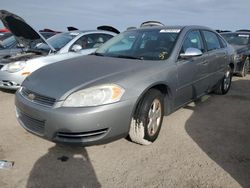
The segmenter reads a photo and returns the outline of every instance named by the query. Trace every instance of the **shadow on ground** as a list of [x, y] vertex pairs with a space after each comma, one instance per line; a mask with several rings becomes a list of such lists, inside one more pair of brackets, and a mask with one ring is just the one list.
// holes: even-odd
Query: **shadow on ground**
[[206, 101], [202, 103], [198, 103], [197, 107], [186, 107], [193, 110], [193, 114], [186, 123], [185, 127], [187, 132], [190, 136], [208, 156], [228, 173], [243, 187], [250, 187], [250, 81], [244, 80], [233, 81], [231, 90], [227, 95], [221, 96], [216, 96], [214, 95]]
[[68, 188], [72, 187], [76, 188], [89, 187], [97, 188], [101, 187], [100, 183], [99, 183], [92, 165], [87, 152], [84, 147], [75, 147], [55, 145], [55, 146], [49, 149], [48, 153], [40, 158], [34, 165], [29, 177], [27, 184], [27, 188], [41, 187], [52, 188], [58, 188], [56, 187], [64, 188]]
[[12, 90], [4, 89], [0, 88], [0, 91], [11, 94], [15, 94], [16, 92], [16, 90]]

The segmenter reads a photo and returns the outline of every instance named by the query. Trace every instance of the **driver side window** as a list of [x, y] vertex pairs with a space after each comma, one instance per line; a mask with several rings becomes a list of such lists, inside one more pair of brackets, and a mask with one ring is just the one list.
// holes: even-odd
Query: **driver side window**
[[82, 49], [86, 49], [97, 48], [107, 41], [108, 40], [113, 37], [112, 35], [103, 33], [92, 33], [94, 34], [90, 34], [84, 35], [77, 40], [72, 46], [71, 49], [75, 44], [80, 45]]
[[194, 31], [189, 32], [186, 36], [183, 44], [181, 49], [181, 53], [185, 53], [186, 49], [189, 48], [194, 48], [198, 49], [202, 52], [204, 52], [204, 49], [201, 36], [199, 31], [198, 30], [194, 30]]
[[93, 36], [94, 35], [88, 34], [90, 35], [84, 35], [77, 40], [72, 46], [75, 45], [79, 45], [83, 48], [81, 49], [87, 49], [92, 48], [93, 39], [92, 40]]

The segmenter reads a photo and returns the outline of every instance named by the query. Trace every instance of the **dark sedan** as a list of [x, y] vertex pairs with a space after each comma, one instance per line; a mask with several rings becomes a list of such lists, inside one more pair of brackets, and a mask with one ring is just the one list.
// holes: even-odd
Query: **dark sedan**
[[198, 26], [164, 27], [147, 27], [136, 30], [130, 30], [116, 36], [100, 47], [94, 54], [64, 61], [46, 66], [36, 71], [27, 78], [16, 94], [16, 109], [17, 119], [24, 128], [32, 133], [41, 137], [55, 142], [74, 143], [85, 145], [102, 144], [129, 135], [132, 141], [143, 145], [147, 145], [155, 141], [159, 134], [164, 114], [168, 115], [186, 104], [210, 92], [214, 92], [218, 94], [225, 94], [230, 90], [232, 70], [230, 66], [233, 49], [218, 33], [206, 27]]
[[220, 33], [225, 39], [226, 41], [234, 47], [236, 53], [235, 56], [235, 62], [234, 73], [238, 74], [243, 77], [248, 73], [249, 69], [249, 65], [250, 49], [250, 32], [244, 31], [239, 31], [235, 32], [232, 32]]

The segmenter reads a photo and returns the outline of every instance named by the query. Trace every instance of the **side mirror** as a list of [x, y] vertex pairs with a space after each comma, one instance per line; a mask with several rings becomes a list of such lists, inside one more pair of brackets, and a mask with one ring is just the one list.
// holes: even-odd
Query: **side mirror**
[[189, 47], [191, 48], [187, 48], [185, 52], [185, 53], [180, 54], [180, 57], [183, 58], [187, 58], [201, 56], [202, 54], [201, 50], [198, 50], [200, 49]]
[[72, 46], [71, 51], [76, 52], [80, 51], [81, 49], [82, 51], [82, 46], [77, 44], [76, 44]]

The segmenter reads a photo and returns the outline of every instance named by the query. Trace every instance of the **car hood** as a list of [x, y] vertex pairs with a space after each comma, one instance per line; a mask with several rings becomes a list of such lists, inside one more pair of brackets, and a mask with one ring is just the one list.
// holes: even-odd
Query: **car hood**
[[20, 17], [12, 13], [5, 10], [0, 10], [0, 18], [3, 24], [7, 29], [11, 31], [11, 32], [15, 37], [19, 44], [22, 44], [25, 48], [29, 48], [33, 45], [40, 43], [45, 43], [49, 46], [52, 51], [55, 51], [55, 49], [48, 43], [44, 37], [37, 32]]
[[100, 57], [92, 55], [87, 56], [79, 57], [55, 63], [41, 68], [36, 71], [29, 76], [23, 83], [23, 87], [41, 95], [54, 98], [57, 100], [63, 100], [71, 93], [77, 90], [95, 85], [107, 83], [119, 83], [119, 80], [126, 78], [129, 78], [129, 74], [136, 74], [155, 65], [153, 62], [140, 60], [134, 60], [117, 58], [105, 57]]

